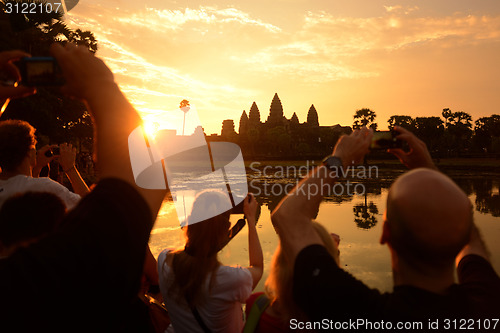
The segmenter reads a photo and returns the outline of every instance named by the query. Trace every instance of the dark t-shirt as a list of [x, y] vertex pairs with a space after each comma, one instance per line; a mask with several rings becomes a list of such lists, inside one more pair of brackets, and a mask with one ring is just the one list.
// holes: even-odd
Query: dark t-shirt
[[[339, 267], [323, 246], [317, 245], [311, 245], [300, 252], [295, 261], [293, 288], [294, 298], [297, 303], [312, 321], [321, 321], [326, 318], [335, 321], [345, 321], [361, 319], [370, 320], [382, 320], [394, 322], [421, 321], [423, 325], [422, 330], [428, 330], [429, 320], [433, 321], [438, 320], [441, 330], [445, 329], [445, 319], [451, 320], [451, 328], [453, 328], [453, 319], [486, 318], [498, 318], [500, 313], [500, 280], [488, 261], [479, 256], [471, 255], [464, 257], [460, 263], [457, 272], [461, 284], [451, 286], [446, 295], [440, 295], [411, 286], [396, 286], [392, 293], [381, 293], [377, 290], [370, 288]], [[362, 331], [369, 331], [370, 327], [357, 327]], [[355, 326], [343, 326], [353, 330]], [[496, 327], [500, 329], [500, 322]], [[377, 329], [372, 326], [372, 330]]]
[[136, 190], [123, 181], [115, 179], [104, 179], [67, 215], [60, 230], [29, 247], [20, 250], [10, 257], [0, 261], [0, 332], [17, 332], [62, 331], [113, 332], [126, 321], [123, 317], [138, 291], [147, 242], [152, 225], [151, 213], [146, 203]]

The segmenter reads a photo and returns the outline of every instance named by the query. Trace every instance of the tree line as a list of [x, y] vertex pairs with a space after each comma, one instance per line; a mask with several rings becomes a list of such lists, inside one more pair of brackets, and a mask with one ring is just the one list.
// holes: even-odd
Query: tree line
[[[413, 132], [426, 143], [430, 151], [441, 157], [452, 157], [475, 154], [479, 154], [483, 155], [500, 153], [500, 115], [494, 114], [490, 116], [478, 118], [474, 123], [472, 117], [469, 113], [462, 111], [453, 111], [448, 108], [442, 109], [442, 117], [412, 117], [408, 115], [393, 115], [388, 120], [388, 127], [391, 131], [395, 126], [401, 126]], [[364, 108], [356, 111], [354, 115], [353, 129], [366, 126], [376, 130], [378, 126], [376, 122], [376, 113], [372, 110]]]

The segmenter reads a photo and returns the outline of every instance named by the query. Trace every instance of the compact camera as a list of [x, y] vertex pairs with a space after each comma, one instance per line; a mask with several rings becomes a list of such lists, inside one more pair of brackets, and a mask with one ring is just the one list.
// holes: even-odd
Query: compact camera
[[375, 131], [373, 135], [370, 147], [370, 149], [375, 149], [384, 150], [394, 148], [402, 148], [404, 142], [395, 137], [399, 134], [394, 131]]
[[20, 59], [16, 64], [21, 75], [21, 84], [25, 86], [59, 86], [65, 83], [61, 70], [55, 58], [51, 57], [25, 57]]

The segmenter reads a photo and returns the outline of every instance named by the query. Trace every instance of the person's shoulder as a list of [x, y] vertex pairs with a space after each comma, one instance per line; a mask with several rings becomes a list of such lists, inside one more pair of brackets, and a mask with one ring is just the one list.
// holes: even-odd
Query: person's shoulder
[[245, 279], [248, 278], [252, 278], [250, 271], [247, 268], [239, 266], [240, 265], [234, 266], [225, 266], [221, 265], [218, 270], [217, 273], [218, 276], [225, 276], [235, 278]]
[[253, 279], [249, 270], [239, 266], [219, 266], [216, 273], [216, 284], [213, 288], [213, 293], [219, 295], [219, 297], [232, 301], [237, 301], [244, 304], [245, 302], [251, 294]]
[[69, 191], [65, 186], [59, 183], [48, 177], [40, 177], [38, 178], [28, 177], [24, 176], [27, 177], [19, 181], [23, 182], [30, 186], [30, 188], [35, 189], [54, 189], [60, 191]]
[[221, 266], [217, 269], [216, 276], [219, 285], [223, 283], [224, 289], [235, 289], [244, 288], [250, 285], [250, 289], [247, 295], [247, 298], [251, 291], [251, 287], [253, 279], [250, 271], [246, 268], [239, 266]]
[[470, 254], [463, 257], [460, 261], [457, 267], [457, 271], [460, 283], [461, 284], [471, 281], [486, 279], [500, 285], [500, 278], [488, 260], [479, 255], [474, 254]]
[[157, 260], [158, 266], [158, 270], [159, 272], [163, 270], [165, 268], [162, 266], [166, 265], [166, 259], [168, 254], [174, 250], [171, 248], [166, 248], [159, 253]]
[[160, 252], [158, 256], [158, 260], [160, 260], [160, 258], [161, 258], [165, 259], [166, 255], [171, 252], [172, 252], [173, 249], [169, 248], [166, 248], [164, 249]]
[[27, 183], [33, 178], [31, 177], [26, 176], [26, 175], [19, 174], [6, 179], [1, 179], [0, 181], [0, 185], [3, 186], [10, 186]]
[[469, 263], [476, 263], [485, 266], [491, 266], [491, 263], [485, 258], [479, 255], [475, 254], [467, 254], [461, 259], [459, 263], [459, 267], [462, 266], [463, 266]]
[[8, 189], [13, 192], [13, 190], [23, 192], [32, 191], [41, 192], [39, 191], [49, 192], [57, 194], [63, 191], [69, 191], [67, 188], [55, 181], [47, 177], [34, 178], [24, 175], [17, 175], [5, 180], [4, 179], [0, 185]]

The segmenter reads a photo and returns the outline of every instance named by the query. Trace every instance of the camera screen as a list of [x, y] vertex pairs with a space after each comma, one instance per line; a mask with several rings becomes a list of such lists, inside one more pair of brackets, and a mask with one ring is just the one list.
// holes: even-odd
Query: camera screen
[[397, 147], [397, 141], [392, 132], [388, 131], [382, 131], [378, 132], [374, 132], [370, 148], [373, 149], [384, 149], [393, 148]]
[[36, 62], [26, 62], [26, 68], [27, 80], [31, 83], [35, 84], [40, 83], [53, 82], [57, 80], [57, 76], [55, 72], [55, 67], [52, 61], [38, 61]]

